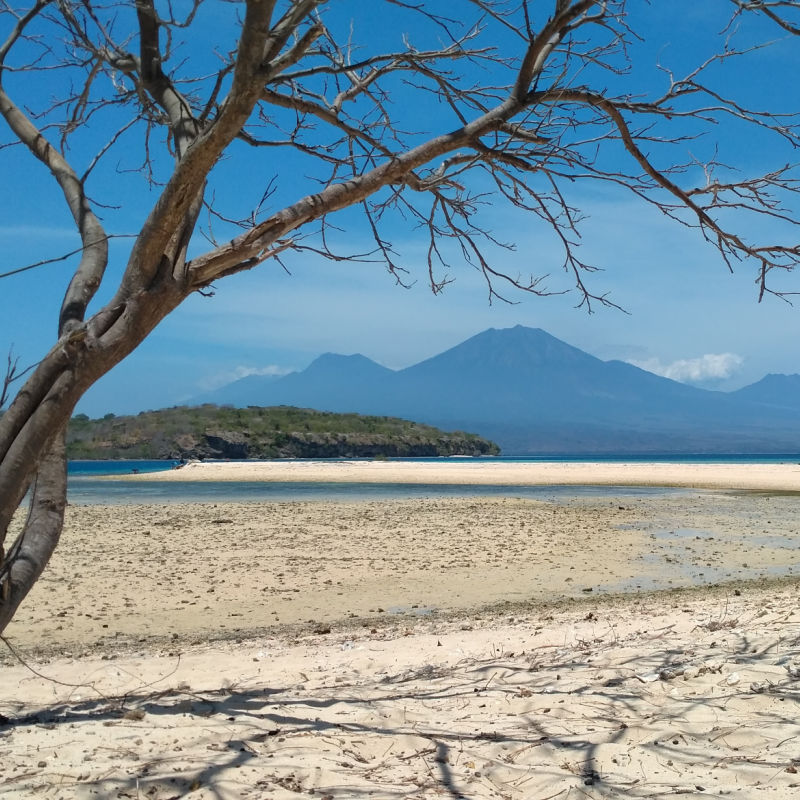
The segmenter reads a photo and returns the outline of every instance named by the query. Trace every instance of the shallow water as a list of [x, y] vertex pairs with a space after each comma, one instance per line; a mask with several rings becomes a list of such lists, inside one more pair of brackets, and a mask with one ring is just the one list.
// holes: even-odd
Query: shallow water
[[575, 486], [525, 486], [360, 483], [218, 481], [109, 481], [75, 475], [70, 477], [68, 496], [70, 503], [98, 505], [200, 502], [243, 502], [336, 501], [394, 500], [423, 498], [493, 496], [529, 498], [545, 501], [562, 501], [572, 498], [626, 498], [671, 496], [697, 491], [677, 488], [653, 487]]

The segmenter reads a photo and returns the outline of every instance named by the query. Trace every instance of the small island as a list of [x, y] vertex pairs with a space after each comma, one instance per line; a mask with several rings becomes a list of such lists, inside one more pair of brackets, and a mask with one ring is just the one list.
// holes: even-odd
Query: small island
[[196, 407], [182, 406], [125, 416], [106, 415], [99, 419], [90, 419], [85, 413], [74, 416], [68, 428], [67, 451], [69, 459], [228, 459], [417, 457], [498, 455], [501, 450], [495, 443], [471, 433], [443, 431], [431, 426], [392, 417], [328, 412], [284, 406], [236, 408], [226, 406], [205, 405]]

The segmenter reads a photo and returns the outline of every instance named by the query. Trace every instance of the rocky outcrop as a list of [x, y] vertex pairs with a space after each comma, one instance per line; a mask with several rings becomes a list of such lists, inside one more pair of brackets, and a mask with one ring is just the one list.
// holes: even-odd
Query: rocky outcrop
[[205, 406], [192, 408], [182, 407], [153, 412], [144, 412], [134, 417], [113, 417], [100, 420], [74, 419], [69, 431], [69, 458], [107, 458], [221, 459], [318, 458], [432, 457], [456, 455], [491, 455], [500, 452], [492, 442], [467, 433], [448, 433], [432, 427], [390, 417], [371, 417], [352, 414], [338, 414], [286, 407], [238, 409]]
[[207, 432], [204, 437], [206, 446], [209, 452], [207, 457], [229, 459], [247, 459], [249, 455], [249, 448], [248, 435], [230, 431]]
[[433, 441], [397, 436], [353, 434], [323, 434], [292, 432], [277, 436], [270, 442], [262, 442], [257, 457], [266, 458], [338, 458], [413, 457], [431, 457], [455, 455], [475, 456], [493, 454], [492, 443], [484, 440], [473, 440], [455, 435], [439, 438]]

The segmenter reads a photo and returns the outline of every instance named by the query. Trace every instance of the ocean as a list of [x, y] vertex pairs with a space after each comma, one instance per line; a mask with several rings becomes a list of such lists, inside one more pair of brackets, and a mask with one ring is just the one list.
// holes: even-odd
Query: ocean
[[[251, 502], [260, 501], [283, 502], [295, 500], [371, 500], [466, 496], [498, 496], [556, 500], [571, 497], [635, 497], [682, 493], [688, 490], [657, 487], [538, 486], [513, 486], [351, 483], [222, 481], [218, 482], [100, 480], [100, 476], [173, 470], [178, 461], [76, 461], [69, 464], [68, 501], [77, 504], [152, 504], [190, 502]], [[799, 463], [800, 454], [740, 455], [682, 455], [662, 454], [638, 456], [615, 454], [603, 456], [589, 455], [478, 457], [454, 457], [445, 459], [448, 463], [459, 462], [592, 462], [732, 463]], [[436, 458], [390, 460], [416, 463], [442, 461]]]

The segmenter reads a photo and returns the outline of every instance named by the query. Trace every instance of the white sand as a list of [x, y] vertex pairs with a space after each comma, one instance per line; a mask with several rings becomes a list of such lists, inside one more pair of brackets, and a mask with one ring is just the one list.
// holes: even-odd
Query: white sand
[[795, 798], [800, 790], [800, 725], [797, 720], [800, 619], [797, 589], [689, 601], [676, 597], [478, 622], [431, 623], [295, 638], [267, 636], [234, 644], [155, 652], [102, 659], [56, 660], [36, 668], [61, 683], [40, 679], [21, 667], [4, 667], [0, 711], [11, 721], [0, 727], [0, 795], [11, 798], [197, 798], [219, 800], [243, 798], [461, 798], [493, 800], [703, 797]]
[[772, 491], [800, 491], [800, 463], [763, 464], [699, 463], [695, 464], [554, 462], [520, 463], [478, 461], [474, 463], [454, 462], [443, 459], [435, 462], [358, 461], [296, 461], [193, 463], [172, 471], [121, 476], [128, 480], [156, 480], [263, 481], [286, 482], [299, 481], [503, 485], [590, 485], [665, 486]]
[[[796, 559], [800, 496], [705, 491], [637, 498], [578, 498], [568, 503], [481, 497], [375, 502], [240, 503], [69, 507], [65, 535], [51, 566], [6, 633], [27, 666], [0, 651], [0, 797], [89, 800], [255, 799], [562, 800], [693, 797], [796, 798], [800, 789], [800, 588], [796, 582], [758, 586], [764, 576], [791, 575]], [[353, 462], [341, 464], [202, 465], [152, 477], [247, 480], [411, 480], [425, 482], [668, 484], [796, 491], [798, 467], [706, 465], [409, 465]], [[701, 592], [614, 596], [621, 585], [673, 586], [736, 580]], [[476, 608], [511, 599], [518, 605]], [[428, 605], [441, 611], [417, 616]]]

